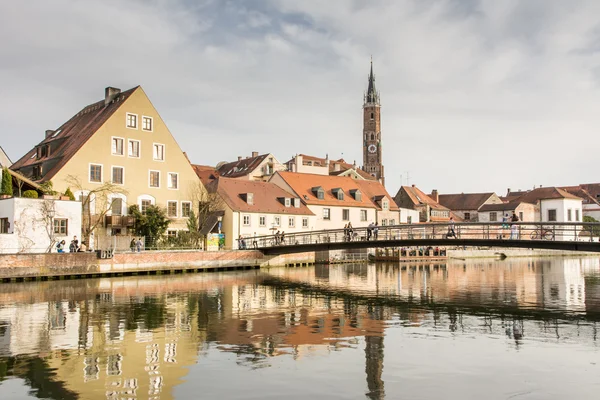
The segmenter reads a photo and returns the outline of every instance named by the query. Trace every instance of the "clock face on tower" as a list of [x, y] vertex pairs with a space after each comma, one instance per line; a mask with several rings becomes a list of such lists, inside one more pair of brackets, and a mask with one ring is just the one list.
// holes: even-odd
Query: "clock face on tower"
[[368, 146], [368, 149], [369, 153], [375, 153], [377, 149], [375, 145], [373, 144], [372, 144]]

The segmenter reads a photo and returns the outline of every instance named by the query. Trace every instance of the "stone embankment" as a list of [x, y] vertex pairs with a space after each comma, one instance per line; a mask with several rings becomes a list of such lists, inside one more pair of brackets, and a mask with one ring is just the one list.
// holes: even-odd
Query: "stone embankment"
[[304, 266], [314, 263], [314, 253], [305, 253], [273, 257], [263, 255], [260, 251], [252, 250], [243, 250], [239, 251], [216, 251], [212, 252], [198, 251], [145, 251], [138, 253], [116, 253], [110, 258], [100, 258], [97, 253], [79, 253], [5, 254], [0, 254], [0, 280], [4, 282], [16, 280], [59, 279], [79, 278], [93, 276], [114, 276], [144, 274], [161, 274], [252, 269], [271, 266]]

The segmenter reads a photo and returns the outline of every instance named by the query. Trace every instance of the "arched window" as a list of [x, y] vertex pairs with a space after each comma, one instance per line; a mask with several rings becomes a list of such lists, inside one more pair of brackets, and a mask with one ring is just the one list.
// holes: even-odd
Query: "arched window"
[[370, 117], [371, 120], [375, 119], [374, 118], [374, 114], [375, 113], [371, 112]]
[[371, 140], [375, 140], [375, 136], [374, 133], [371, 133]]

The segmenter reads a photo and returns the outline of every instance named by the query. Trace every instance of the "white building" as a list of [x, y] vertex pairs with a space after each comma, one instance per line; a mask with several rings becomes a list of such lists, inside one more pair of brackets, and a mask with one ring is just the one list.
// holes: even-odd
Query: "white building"
[[37, 199], [11, 197], [13, 198], [0, 199], [0, 253], [43, 253], [49, 250], [56, 252], [54, 244], [65, 239], [67, 249], [70, 242], [75, 235], [81, 241], [81, 225], [82, 214], [81, 203], [76, 201], [49, 199], [45, 198]]

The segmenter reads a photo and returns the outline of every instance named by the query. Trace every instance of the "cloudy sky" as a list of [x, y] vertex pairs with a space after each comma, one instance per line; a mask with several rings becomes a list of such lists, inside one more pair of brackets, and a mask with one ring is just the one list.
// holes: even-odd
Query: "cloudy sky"
[[371, 54], [382, 101], [382, 136], [387, 189], [394, 195], [400, 184], [415, 184], [425, 191], [436, 189], [443, 193], [524, 189], [539, 185], [565, 185], [600, 181], [600, 1], [486, 0], [332, 0], [328, 1], [294, 0], [133, 0], [125, 1], [25, 0], [0, 3], [0, 144], [14, 161], [42, 139], [46, 129], [55, 129], [85, 105], [102, 99], [106, 85], [127, 89], [140, 83], [193, 163], [212, 165], [257, 151], [274, 153], [281, 162], [298, 153], [362, 162], [362, 96], [366, 86]]

